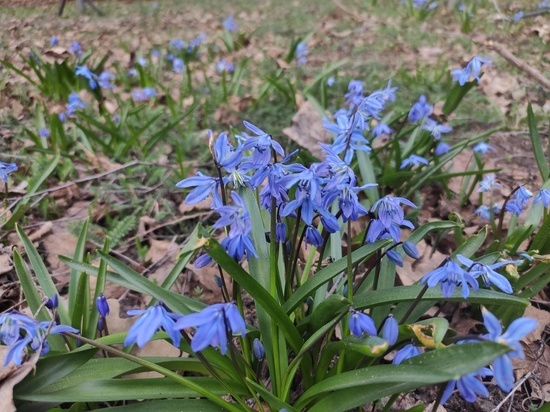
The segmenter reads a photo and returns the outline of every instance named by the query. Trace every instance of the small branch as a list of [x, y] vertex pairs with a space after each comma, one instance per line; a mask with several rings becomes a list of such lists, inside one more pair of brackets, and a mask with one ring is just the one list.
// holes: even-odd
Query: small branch
[[524, 61], [518, 58], [506, 49], [504, 45], [490, 41], [486, 44], [489, 49], [496, 51], [500, 56], [506, 60], [512, 65], [526, 73], [529, 76], [538, 82], [542, 86], [548, 90], [550, 90], [550, 79], [546, 78], [539, 70], [531, 66]]
[[512, 397], [513, 397], [518, 388], [527, 380], [531, 377], [533, 371], [529, 371], [523, 378], [516, 382], [516, 383], [513, 389], [505, 397], [491, 412], [496, 412], [500, 411], [503, 405]]

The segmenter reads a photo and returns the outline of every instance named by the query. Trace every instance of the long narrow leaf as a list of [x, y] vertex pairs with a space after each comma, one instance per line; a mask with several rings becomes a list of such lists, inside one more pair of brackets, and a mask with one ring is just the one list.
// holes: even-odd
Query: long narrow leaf
[[550, 176], [550, 167], [548, 163], [548, 160], [545, 156], [545, 151], [542, 145], [540, 137], [537, 128], [537, 126], [532, 108], [531, 103], [529, 103], [527, 109], [527, 117], [529, 129], [529, 136], [532, 143], [534, 156], [541, 175], [543, 181], [546, 181]]

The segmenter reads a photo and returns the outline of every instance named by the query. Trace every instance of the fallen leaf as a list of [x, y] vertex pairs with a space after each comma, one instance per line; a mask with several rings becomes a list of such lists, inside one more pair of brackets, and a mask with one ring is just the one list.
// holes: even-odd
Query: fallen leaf
[[283, 133], [319, 159], [324, 159], [324, 152], [318, 142], [327, 143], [330, 141], [330, 134], [323, 128], [322, 124], [323, 116], [320, 114], [312, 103], [306, 100], [294, 116], [290, 127], [283, 129]]

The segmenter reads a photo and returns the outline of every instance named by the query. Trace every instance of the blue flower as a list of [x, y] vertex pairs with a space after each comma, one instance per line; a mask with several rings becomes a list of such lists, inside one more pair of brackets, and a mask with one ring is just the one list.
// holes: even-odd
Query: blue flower
[[462, 377], [457, 380], [450, 381], [447, 385], [443, 393], [441, 400], [442, 406], [448, 400], [456, 388], [458, 389], [461, 396], [468, 402], [475, 402], [478, 394], [484, 397], [488, 397], [489, 393], [482, 381], [478, 378], [482, 378], [493, 375], [493, 372], [487, 368], [482, 368], [475, 372]]
[[406, 345], [398, 351], [395, 355], [393, 359], [392, 364], [400, 364], [405, 360], [419, 355], [423, 352], [417, 346], [411, 343], [411, 344]]
[[79, 57], [82, 55], [82, 50], [81, 45], [77, 42], [73, 42], [69, 48], [68, 51], [73, 54]]
[[411, 122], [416, 123], [428, 117], [433, 111], [433, 106], [428, 104], [425, 96], [421, 95], [418, 101], [413, 104], [409, 113], [409, 118]]
[[174, 49], [179, 51], [183, 49], [185, 45], [185, 43], [180, 39], [171, 39], [168, 45], [168, 49], [172, 50]]
[[295, 53], [295, 57], [297, 66], [302, 66], [306, 64], [307, 62], [308, 48], [307, 43], [303, 42], [299, 42], [296, 46]]
[[465, 300], [469, 295], [469, 287], [475, 290], [478, 290], [479, 286], [474, 277], [463, 269], [455, 262], [452, 259], [448, 258], [442, 266], [428, 273], [421, 279], [420, 284], [426, 284], [430, 287], [434, 287], [439, 283], [443, 297], [448, 298], [452, 295], [457, 286], [462, 285], [462, 295]]
[[517, 358], [524, 359], [524, 354], [520, 342], [521, 339], [533, 331], [537, 325], [537, 321], [524, 317], [517, 319], [511, 323], [504, 334], [502, 332], [502, 327], [498, 319], [491, 313], [483, 307], [482, 312], [485, 326], [489, 333], [483, 336], [488, 339], [511, 347], [512, 351], [496, 359], [493, 363], [494, 373], [494, 377], [497, 384], [503, 391], [510, 392], [514, 384], [514, 379], [513, 368], [511, 359]]
[[350, 332], [355, 336], [361, 337], [364, 332], [372, 336], [377, 336], [377, 332], [375, 324], [371, 317], [364, 313], [352, 309], [349, 320], [349, 324]]
[[43, 138], [47, 138], [51, 135], [48, 129], [46, 128], [41, 128], [39, 132], [40, 137]]
[[306, 243], [308, 243], [315, 247], [319, 247], [323, 244], [323, 240], [318, 230], [318, 229], [311, 225], [307, 225], [306, 229], [305, 230], [305, 237]]
[[142, 315], [131, 327], [124, 341], [124, 346], [128, 346], [136, 344], [141, 348], [144, 347], [157, 331], [161, 328], [166, 332], [171, 339], [174, 346], [179, 347], [181, 338], [181, 334], [175, 330], [174, 326], [177, 319], [181, 316], [167, 311], [160, 302], [144, 310], [131, 310], [127, 312], [129, 316]]
[[355, 221], [359, 219], [359, 215], [366, 215], [368, 212], [360, 202], [356, 193], [364, 190], [370, 187], [376, 187], [378, 184], [368, 184], [361, 187], [353, 187], [348, 183], [342, 183], [335, 188], [335, 190], [331, 191], [325, 195], [324, 204], [326, 210], [337, 197], [339, 208], [342, 212], [342, 219], [345, 223], [349, 220]]
[[523, 18], [524, 14], [524, 12], [522, 11], [518, 11], [518, 12], [514, 14], [513, 19], [514, 22], [516, 22]]
[[440, 156], [449, 152], [452, 148], [450, 145], [445, 142], [441, 141], [437, 144], [437, 145], [434, 151], [434, 155], [436, 156]]
[[495, 285], [505, 293], [512, 294], [513, 290], [509, 281], [502, 275], [494, 270], [510, 264], [514, 264], [517, 262], [511, 261], [502, 261], [489, 265], [474, 261], [458, 253], [455, 258], [467, 268], [471, 275], [475, 277], [481, 276], [484, 282], [485, 286]]
[[332, 123], [326, 120], [323, 120], [323, 127], [334, 135], [334, 141], [332, 146], [332, 150], [335, 154], [339, 154], [345, 152], [344, 157], [344, 162], [350, 164], [357, 149], [369, 153], [371, 150], [368, 140], [363, 135], [363, 130], [366, 126], [363, 117], [358, 115], [355, 115], [350, 118], [347, 114], [339, 114], [336, 118], [336, 123]]
[[68, 115], [72, 115], [78, 110], [83, 109], [86, 107], [86, 103], [81, 100], [79, 95], [75, 92], [73, 92], [69, 95], [68, 99], [67, 112]]
[[242, 145], [242, 150], [253, 150], [252, 158], [251, 160], [254, 165], [261, 166], [268, 164], [272, 157], [272, 150], [283, 158], [285, 155], [282, 146], [277, 142], [268, 134], [256, 126], [249, 122], [243, 121], [245, 127], [255, 135], [251, 136], [244, 132], [239, 138], [244, 138], [244, 141]]
[[372, 135], [374, 138], [378, 137], [382, 135], [389, 135], [393, 133], [394, 131], [385, 123], [384, 122], [380, 122], [374, 127], [372, 131]]
[[229, 32], [238, 30], [238, 27], [234, 20], [234, 16], [230, 15], [223, 21], [223, 29]]
[[481, 220], [484, 221], [489, 221], [491, 217], [491, 210], [488, 206], [484, 205], [479, 206], [474, 212], [474, 214], [478, 215]]
[[191, 348], [195, 353], [202, 350], [209, 346], [216, 348], [220, 346], [220, 351], [223, 355], [227, 352], [228, 332], [232, 334], [237, 334], [244, 337], [246, 333], [246, 325], [237, 307], [234, 303], [219, 303], [207, 307], [198, 313], [183, 316], [177, 321], [173, 327], [175, 330], [179, 330], [191, 327], [195, 327], [196, 331], [191, 344]]
[[407, 158], [403, 160], [401, 164], [400, 169], [403, 169], [410, 166], [415, 167], [415, 166], [419, 166], [420, 164], [427, 165], [429, 164], [429, 161], [423, 157], [413, 154]]
[[14, 163], [8, 163], [0, 162], [0, 180], [4, 181], [4, 183], [7, 183], [10, 174], [18, 170], [18, 166]]
[[98, 84], [97, 83], [97, 75], [92, 72], [91, 71], [88, 67], [84, 66], [77, 66], [74, 74], [85, 77], [88, 81], [91, 89], [96, 89]]
[[98, 77], [98, 83], [101, 88], [112, 89], [114, 89], [114, 85], [113, 85], [109, 82], [114, 79], [115, 79], [115, 75], [114, 75], [107, 70], [104, 70]]
[[472, 76], [479, 82], [481, 69], [483, 65], [491, 66], [491, 63], [488, 59], [477, 56], [474, 56], [470, 61], [464, 69], [454, 69], [451, 73], [454, 81], [458, 81], [461, 86], [465, 85]]
[[550, 190], [546, 189], [541, 189], [537, 195], [535, 197], [533, 201], [534, 204], [541, 202], [546, 209], [550, 204]]
[[151, 87], [147, 87], [142, 89], [137, 89], [133, 91], [132, 92], [132, 96], [135, 102], [143, 102], [148, 101], [153, 97], [157, 96], [157, 92], [155, 88]]
[[480, 189], [479, 187], [478, 192], [482, 193], [484, 192], [488, 192], [495, 188], [497, 188], [501, 186], [500, 184], [496, 182], [496, 179], [494, 174], [488, 174], [483, 177], [483, 178], [479, 183]]
[[396, 197], [388, 195], [375, 202], [371, 208], [371, 212], [378, 212], [378, 218], [385, 227], [389, 228], [393, 222], [398, 225], [403, 225], [404, 222], [411, 223], [404, 219], [404, 212], [401, 205], [405, 205], [413, 208], [417, 208], [417, 206], [407, 199], [402, 197]]
[[329, 76], [331, 77], [328, 77], [326, 81], [326, 85], [329, 87], [332, 87], [336, 82], [335, 77], [333, 76]]
[[172, 64], [172, 70], [177, 73], [181, 73], [183, 72], [185, 68], [185, 64], [182, 58], [174, 58]]
[[53, 35], [51, 38], [50, 43], [51, 46], [57, 46], [58, 44], [58, 40], [57, 36]]
[[382, 327], [382, 338], [388, 341], [388, 343], [390, 346], [395, 344], [397, 341], [399, 333], [399, 327], [398, 323], [390, 313], [386, 319]]
[[146, 67], [148, 64], [148, 62], [144, 57], [140, 56], [136, 59], [137, 64], [141, 66], [142, 67]]
[[9, 365], [12, 361], [15, 366], [21, 366], [25, 354], [25, 350], [27, 346], [31, 343], [32, 339], [32, 335], [27, 335], [26, 337], [17, 341], [13, 344], [8, 347], [8, 350], [5, 356], [4, 363], [4, 367]]
[[214, 141], [212, 133], [209, 129], [208, 133], [209, 135], [209, 143], [215, 161], [217, 165], [227, 169], [233, 169], [237, 167], [241, 161], [243, 156], [242, 149], [241, 147], [234, 147], [229, 141], [227, 134], [222, 132], [218, 136]]
[[488, 144], [483, 142], [479, 142], [473, 147], [473, 151], [480, 154], [484, 155], [488, 153], [489, 150], [494, 151], [496, 150], [492, 146]]
[[182, 180], [176, 184], [176, 187], [181, 188], [185, 188], [196, 187], [186, 196], [185, 202], [190, 205], [198, 203], [205, 199], [210, 195], [213, 197], [212, 208], [216, 208], [222, 206], [222, 200], [219, 192], [220, 182], [218, 178], [214, 178], [205, 175], [198, 171], [196, 176], [187, 178]]
[[429, 118], [424, 119], [424, 123], [421, 127], [422, 130], [426, 130], [430, 132], [436, 141], [437, 140], [441, 139], [441, 135], [444, 133], [448, 133], [452, 131], [452, 127], [439, 124], [435, 121]]
[[216, 71], [219, 75], [220, 74], [224, 72], [226, 73], [230, 73], [234, 72], [234, 65], [226, 61], [226, 59], [222, 59], [216, 63]]
[[349, 106], [354, 107], [359, 105], [363, 98], [363, 83], [359, 80], [351, 80], [348, 86], [348, 91], [345, 95], [346, 102]]
[[23, 314], [16, 311], [11, 312], [0, 314], [0, 339], [5, 345], [10, 346], [16, 343], [20, 338], [22, 334], [30, 335], [34, 334], [35, 322], [33, 319]]

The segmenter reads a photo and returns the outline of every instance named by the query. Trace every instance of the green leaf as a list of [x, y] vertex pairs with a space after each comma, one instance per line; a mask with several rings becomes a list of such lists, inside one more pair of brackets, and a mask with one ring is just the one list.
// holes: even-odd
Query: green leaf
[[474, 255], [478, 251], [479, 251], [481, 247], [484, 243], [488, 232], [487, 226], [485, 226], [475, 235], [470, 237], [452, 253], [452, 256], [459, 254], [463, 255], [469, 258]]
[[[50, 379], [47, 385], [40, 385], [40, 388], [33, 390], [43, 393], [50, 393], [79, 385], [91, 380], [102, 379], [108, 379], [130, 374], [145, 372], [150, 370], [127, 359], [113, 357], [115, 358], [97, 358], [89, 360], [60, 379], [56, 380]], [[143, 359], [174, 371], [197, 372], [203, 374], [208, 374], [205, 366], [196, 358], [149, 357], [148, 357], [144, 357]], [[58, 361], [62, 362], [66, 361], [63, 357], [59, 357]], [[91, 351], [88, 350], [82, 353], [87, 353]], [[81, 352], [72, 352], [72, 354]], [[66, 357], [69, 355], [62, 355]]]
[[[41, 257], [30, 239], [28, 238], [19, 225], [16, 225], [16, 230], [18, 235], [22, 242], [37, 280], [44, 294], [50, 298], [58, 293], [57, 289]], [[59, 315], [61, 324], [69, 325], [71, 322], [67, 310], [61, 301], [59, 303], [57, 310]]]
[[540, 137], [537, 128], [537, 126], [532, 108], [531, 103], [529, 103], [527, 109], [527, 117], [529, 129], [529, 136], [532, 143], [534, 156], [541, 175], [543, 181], [546, 181], [550, 176], [550, 167], [547, 159], [545, 156], [545, 151], [542, 145]]
[[150, 401], [134, 403], [125, 406], [109, 407], [94, 410], [98, 411], [113, 412], [172, 412], [176, 411], [195, 412], [222, 412], [226, 410], [205, 399], [180, 399], [178, 400], [170, 400]]
[[313, 386], [300, 397], [294, 406], [300, 410], [314, 402], [308, 411], [313, 412], [321, 412], [328, 411], [335, 412], [346, 411], [396, 393], [411, 391], [417, 388], [458, 379], [490, 363], [495, 359], [511, 350], [509, 347], [492, 342], [477, 342], [452, 346], [432, 351], [407, 360], [399, 365], [379, 365], [343, 373], [326, 379]]
[[[283, 310], [288, 314], [292, 312], [295, 308], [306, 300], [315, 290], [341, 273], [347, 268], [347, 256], [332, 263], [318, 272], [307, 280], [304, 284], [297, 289], [283, 306]], [[353, 252], [351, 256], [352, 264], [355, 264], [372, 255], [377, 251], [393, 242], [390, 240], [383, 240], [363, 246]]]
[[61, 157], [60, 153], [56, 153], [56, 154], [51, 161], [45, 168], [40, 175], [31, 179], [31, 183], [29, 188], [27, 188], [26, 195], [19, 200], [9, 220], [3, 225], [2, 229], [12, 229], [22, 216], [27, 209], [27, 203], [31, 200], [42, 184], [50, 175], [55, 169]]
[[[53, 402], [57, 403], [72, 402], [103, 402], [125, 400], [148, 399], [183, 398], [194, 398], [202, 396], [198, 392], [168, 378], [144, 378], [140, 379], [103, 379], [89, 380], [71, 387], [48, 393], [19, 393], [17, 399], [40, 402]], [[202, 389], [220, 397], [228, 394], [227, 390], [220, 385], [215, 379], [203, 377], [187, 377], [186, 379]], [[237, 392], [243, 394], [248, 393], [244, 387]]]
[[474, 87], [478, 84], [477, 80], [468, 82], [462, 86], [457, 82], [451, 90], [447, 95], [447, 98], [443, 106], [442, 111], [445, 115], [449, 116], [458, 106], [466, 94]]
[[293, 350], [298, 353], [302, 344], [302, 339], [296, 328], [287, 315], [280, 306], [264, 287], [242, 268], [238, 262], [231, 258], [214, 238], [208, 239], [208, 253], [236, 282], [248, 292], [255, 301], [257, 307], [262, 307], [283, 332]]
[[[466, 302], [487, 305], [509, 305], [526, 307], [529, 306], [529, 300], [499, 292], [485, 289], [471, 290], [468, 298], [464, 299], [461, 294], [461, 290], [456, 290], [454, 294], [448, 298], [444, 298], [441, 293], [439, 287], [436, 287], [428, 289], [422, 298], [422, 302], [436, 302], [442, 300], [456, 302]], [[421, 285], [412, 285], [410, 286], [402, 286], [391, 289], [384, 289], [376, 291], [368, 291], [353, 297], [353, 307], [361, 310], [387, 304], [394, 304], [404, 302], [414, 301], [423, 289]]]
[[97, 351], [95, 348], [84, 351], [72, 352], [56, 355], [50, 355], [39, 360], [36, 366], [35, 373], [29, 375], [19, 384], [15, 387], [14, 396], [17, 400], [20, 395], [28, 395], [39, 392], [40, 390], [72, 373], [91, 359]]

